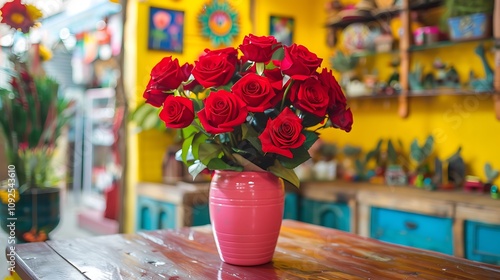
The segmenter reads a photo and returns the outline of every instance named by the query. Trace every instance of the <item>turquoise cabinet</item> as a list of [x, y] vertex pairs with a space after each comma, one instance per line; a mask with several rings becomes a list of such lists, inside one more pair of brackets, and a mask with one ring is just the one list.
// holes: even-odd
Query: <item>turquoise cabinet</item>
[[447, 254], [453, 254], [453, 249], [452, 226], [453, 222], [452, 218], [445, 218], [382, 208], [371, 207], [370, 228], [370, 237], [378, 239], [383, 241], [435, 251]]
[[350, 231], [350, 209], [347, 203], [341, 202], [328, 202], [318, 201], [306, 198], [302, 198], [301, 203], [301, 212], [300, 219], [305, 222], [320, 225], [327, 227], [334, 228], [345, 231]]
[[283, 218], [285, 219], [289, 219], [298, 220], [299, 216], [299, 193], [288, 192], [285, 194], [284, 207], [284, 213]]
[[[157, 200], [146, 196], [139, 195], [137, 202], [137, 230], [171, 229], [183, 226], [195, 226], [209, 224], [210, 222], [208, 207], [208, 204], [197, 204], [189, 206], [183, 205], [178, 205], [164, 201]], [[184, 219], [180, 221], [177, 219]]]
[[148, 197], [142, 196], [138, 196], [137, 207], [137, 230], [149, 230], [162, 229], [175, 228], [177, 223], [176, 216], [176, 205], [166, 202], [162, 202]]
[[467, 259], [498, 265], [500, 265], [500, 225], [484, 223], [473, 221], [465, 221], [465, 256]]

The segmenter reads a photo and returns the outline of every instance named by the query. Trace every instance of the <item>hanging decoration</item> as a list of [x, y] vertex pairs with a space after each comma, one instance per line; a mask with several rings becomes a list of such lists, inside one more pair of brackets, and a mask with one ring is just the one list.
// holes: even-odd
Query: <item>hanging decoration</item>
[[239, 15], [227, 1], [223, 0], [213, 0], [209, 3], [205, 4], [202, 12], [198, 17], [199, 23], [200, 21], [202, 35], [210, 39], [215, 47], [222, 45], [230, 46], [232, 43], [233, 38], [239, 34], [240, 28], [238, 20], [239, 20]]

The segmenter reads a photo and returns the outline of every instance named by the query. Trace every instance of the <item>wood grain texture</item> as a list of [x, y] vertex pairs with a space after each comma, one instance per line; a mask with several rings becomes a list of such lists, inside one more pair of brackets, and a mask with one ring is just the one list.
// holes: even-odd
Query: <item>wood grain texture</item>
[[88, 279], [62, 257], [58, 254], [46, 243], [40, 242], [35, 243], [21, 244], [17, 244], [15, 252], [16, 252], [15, 261], [16, 261], [15, 270], [21, 279], [71, 279], [73, 280]]
[[[411, 278], [430, 279], [500, 279], [500, 267], [470, 261], [438, 253], [394, 245], [336, 230], [289, 220], [284, 220], [278, 243], [272, 262], [264, 265], [247, 267], [229, 265], [220, 261], [215, 245], [210, 226], [197, 227], [146, 232], [130, 235], [113, 235], [81, 239], [50, 241], [43, 243], [21, 244], [18, 253], [18, 271], [26, 271], [22, 279], [253, 279], [271, 280], [276, 279], [403, 279]], [[44, 274], [45, 278], [40, 277], [42, 271], [54, 272], [72, 268], [72, 272], [79, 271], [80, 275], [62, 278], [54, 274]], [[52, 259], [37, 264], [25, 261], [29, 257], [42, 261], [48, 253], [61, 255], [58, 259]]]

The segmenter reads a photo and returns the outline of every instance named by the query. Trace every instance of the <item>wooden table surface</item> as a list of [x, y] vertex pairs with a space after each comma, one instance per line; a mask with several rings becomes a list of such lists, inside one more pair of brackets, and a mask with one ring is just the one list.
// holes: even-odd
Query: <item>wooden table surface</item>
[[482, 279], [500, 279], [500, 266], [488, 265], [438, 253], [394, 245], [336, 230], [285, 219], [283, 223], [276, 251], [272, 262], [261, 266], [243, 267], [226, 264], [220, 261], [215, 245], [210, 226], [155, 231], [132, 234], [111, 235], [67, 240], [56, 240], [39, 243], [17, 244], [16, 271], [23, 279], [77, 280], [82, 279], [258, 279], [268, 280], [277, 279]]

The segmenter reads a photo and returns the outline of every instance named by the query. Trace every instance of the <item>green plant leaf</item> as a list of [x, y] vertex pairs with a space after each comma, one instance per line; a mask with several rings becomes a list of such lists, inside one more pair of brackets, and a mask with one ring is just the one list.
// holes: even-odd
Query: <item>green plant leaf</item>
[[293, 158], [288, 158], [280, 155], [278, 158], [279, 161], [285, 168], [292, 169], [298, 166], [304, 162], [311, 158], [307, 150], [303, 147], [300, 147], [296, 149], [292, 149]]
[[308, 150], [319, 138], [319, 134], [315, 132], [307, 130], [303, 130], [305, 131], [303, 132], [306, 138], [306, 139], [303, 146], [304, 146], [304, 148]]
[[198, 152], [199, 158], [200, 161], [204, 164], [208, 166], [210, 161], [215, 158], [219, 158], [219, 156], [222, 152], [222, 148], [219, 144], [207, 143], [200, 143]]
[[241, 127], [242, 131], [242, 139], [245, 140], [245, 139], [255, 148], [259, 151], [262, 151], [262, 145], [259, 139], [258, 138], [258, 134], [253, 128], [246, 125], [242, 125]]
[[272, 56], [271, 62], [273, 60], [282, 60], [284, 57], [284, 49], [285, 48], [281, 47], [277, 49], [276, 49]]
[[211, 170], [225, 170], [242, 171], [243, 169], [243, 167], [239, 166], [233, 166], [226, 163], [226, 162], [219, 158], [212, 158], [207, 165], [207, 167]]
[[205, 143], [208, 139], [209, 137], [205, 134], [201, 132], [199, 132], [194, 135], [193, 141], [191, 145], [192, 147], [192, 151], [194, 158], [199, 158], [199, 148], [200, 144]]
[[191, 146], [194, 138], [194, 135], [184, 139], [182, 146], [182, 155], [181, 153], [182, 161], [187, 165], [188, 165], [187, 158], [190, 151]]
[[281, 165], [279, 161], [275, 161], [275, 163], [273, 166], [269, 167], [269, 171], [275, 175], [287, 181], [298, 188], [300, 187], [300, 180], [292, 169], [289, 169]]
[[390, 164], [396, 164], [397, 162], [397, 153], [391, 140], [389, 139], [387, 143], [387, 154], [388, 160]]

